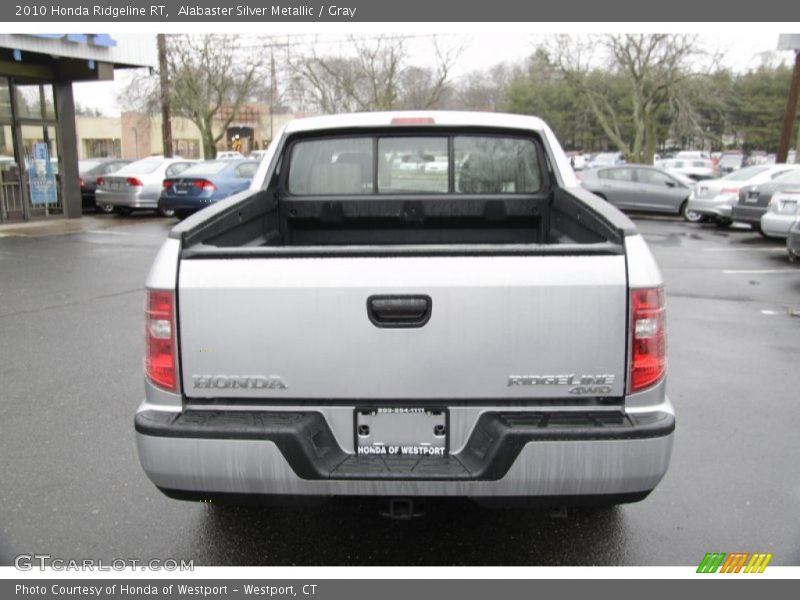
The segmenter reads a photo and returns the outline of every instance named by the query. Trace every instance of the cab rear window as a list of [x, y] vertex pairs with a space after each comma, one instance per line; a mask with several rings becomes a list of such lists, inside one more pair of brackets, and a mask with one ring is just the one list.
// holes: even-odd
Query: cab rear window
[[532, 139], [489, 135], [410, 136], [372, 136], [302, 140], [292, 146], [287, 184], [288, 192], [294, 195], [439, 194], [528, 194], [538, 192], [542, 186], [537, 147]]

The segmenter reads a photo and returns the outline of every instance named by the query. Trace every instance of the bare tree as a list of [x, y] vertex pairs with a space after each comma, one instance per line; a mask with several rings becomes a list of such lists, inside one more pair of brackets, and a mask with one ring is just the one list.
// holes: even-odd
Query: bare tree
[[303, 104], [308, 104], [325, 113], [403, 109], [423, 109], [436, 107], [442, 100], [448, 88], [449, 74], [458, 56], [459, 50], [443, 51], [434, 40], [432, 54], [434, 67], [430, 68], [411, 65], [404, 37], [382, 35], [372, 38], [348, 37], [348, 51], [327, 55], [320, 55], [314, 43], [307, 52], [289, 61], [293, 88], [301, 92]]
[[458, 86], [453, 103], [453, 107], [466, 110], [495, 111], [503, 110], [507, 102], [508, 86], [517, 73], [505, 63], [500, 63], [493, 66], [487, 71], [473, 71], [466, 75]]
[[[172, 35], [166, 37], [170, 90], [171, 114], [190, 119], [197, 127], [201, 135], [204, 158], [213, 158], [216, 154], [217, 143], [225, 136], [228, 128], [236, 119], [244, 103], [249, 99], [262, 92], [261, 88], [269, 78], [261, 76], [265, 61], [264, 54], [252, 53], [246, 56], [238, 47], [236, 35], [203, 34], [199, 35]], [[124, 94], [123, 105], [129, 108], [155, 114], [159, 111], [160, 105], [158, 77], [140, 75], [132, 78]]]
[[170, 40], [169, 64], [173, 94], [172, 109], [174, 113], [191, 119], [199, 129], [203, 140], [203, 153], [206, 158], [214, 158], [216, 151], [216, 145], [226, 134], [228, 128], [236, 118], [242, 106], [261, 83], [257, 76], [264, 65], [264, 58], [254, 53], [246, 57], [241, 56], [236, 46], [236, 35], [226, 35], [206, 34], [198, 36], [181, 36]]
[[[681, 106], [673, 101], [681, 89], [681, 84], [697, 74], [694, 64], [704, 53], [699, 48], [699, 36], [662, 34], [608, 34], [588, 37], [556, 36], [546, 47], [549, 57], [562, 73], [580, 91], [598, 122], [610, 140], [631, 160], [644, 163], [651, 163], [657, 143], [657, 120], [659, 112], [671, 105]], [[603, 77], [604, 69], [625, 78], [628, 100], [623, 106], [612, 98], [608, 77]], [[598, 56], [605, 58], [605, 64], [596, 62]]]

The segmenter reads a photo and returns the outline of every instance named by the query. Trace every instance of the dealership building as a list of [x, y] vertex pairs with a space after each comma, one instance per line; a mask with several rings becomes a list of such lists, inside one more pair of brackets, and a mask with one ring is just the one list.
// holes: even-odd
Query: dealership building
[[115, 69], [155, 67], [157, 62], [156, 35], [58, 34], [0, 34], [0, 222], [23, 221], [40, 218], [76, 218], [81, 216], [81, 201], [78, 170], [79, 148], [72, 82], [113, 81]]

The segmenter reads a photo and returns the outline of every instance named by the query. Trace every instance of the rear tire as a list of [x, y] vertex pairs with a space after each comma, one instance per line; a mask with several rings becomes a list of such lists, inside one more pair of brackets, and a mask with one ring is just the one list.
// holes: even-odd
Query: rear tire
[[769, 236], [765, 233], [761, 227], [759, 222], [759, 224], [755, 224], [753, 227], [753, 230], [758, 232], [763, 238], [768, 239], [769, 239]]
[[162, 217], [171, 217], [175, 215], [175, 210], [169, 209], [163, 209], [159, 208], [158, 210], [157, 208], [157, 214]]
[[688, 207], [688, 200], [685, 200], [682, 204], [680, 208], [680, 213], [684, 220], [688, 222], [694, 223], [698, 223], [703, 221], [704, 219], [703, 215], [694, 211], [690, 210]]
[[114, 205], [108, 204], [96, 204], [95, 208], [96, 212], [103, 214], [111, 214], [116, 211]]
[[175, 210], [175, 215], [179, 220], [183, 220], [192, 215], [194, 211], [188, 210]]

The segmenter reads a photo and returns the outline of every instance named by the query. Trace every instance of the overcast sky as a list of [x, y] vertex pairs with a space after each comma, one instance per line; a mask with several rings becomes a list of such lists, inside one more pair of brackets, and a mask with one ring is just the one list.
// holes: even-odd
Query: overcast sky
[[[455, 79], [473, 70], [486, 69], [500, 62], [518, 62], [530, 54], [541, 36], [534, 36], [525, 31], [456, 32], [432, 29], [430, 25], [420, 32], [417, 37], [410, 37], [408, 44], [412, 63], [423, 65], [432, 52], [431, 37], [434, 33], [440, 45], [444, 47], [460, 46], [462, 50], [453, 72]], [[746, 32], [738, 31], [714, 35], [702, 34], [703, 41], [709, 50], [722, 52], [723, 64], [737, 71], [744, 71], [761, 65], [765, 53], [775, 52], [778, 34], [773, 30], [751, 31]], [[75, 99], [81, 106], [99, 109], [109, 116], [116, 116], [121, 112], [117, 98], [127, 76], [123, 71], [117, 71], [116, 82], [88, 83], [75, 84]], [[322, 54], [326, 48], [333, 52], [339, 52], [345, 34], [319, 33], [318, 38]], [[777, 55], [787, 63], [792, 57], [791, 52], [781, 52]], [[297, 39], [310, 39], [297, 31]]]

